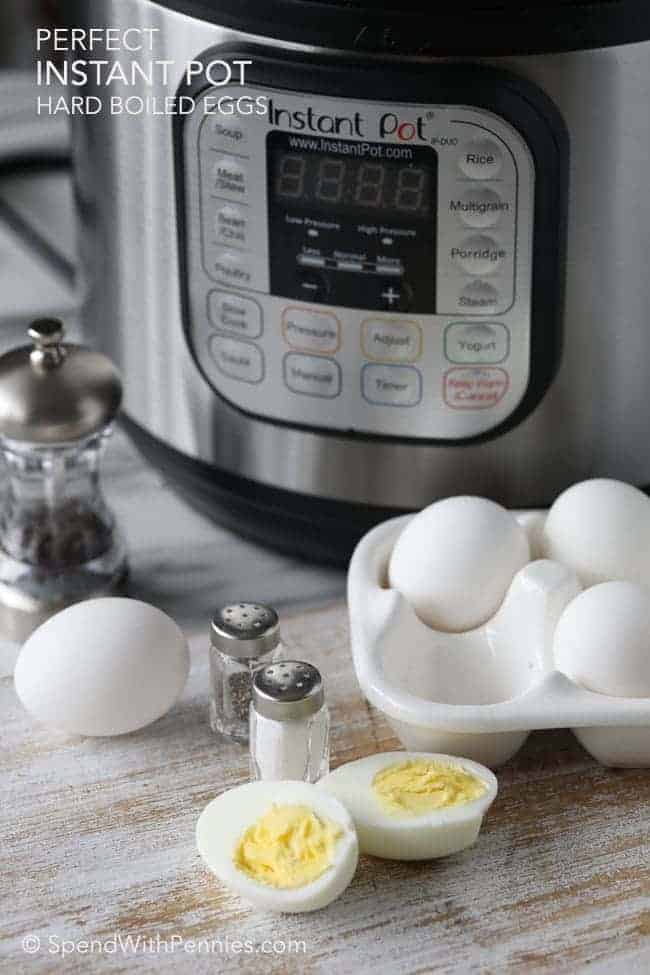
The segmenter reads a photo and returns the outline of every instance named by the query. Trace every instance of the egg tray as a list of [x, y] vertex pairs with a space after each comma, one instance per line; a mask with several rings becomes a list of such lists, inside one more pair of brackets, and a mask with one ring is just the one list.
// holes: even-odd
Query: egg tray
[[464, 756], [495, 768], [516, 754], [532, 730], [568, 727], [596, 760], [607, 766], [650, 767], [650, 699], [635, 699], [600, 695], [576, 684], [555, 667], [552, 647], [555, 627], [565, 607], [582, 589], [573, 571], [558, 562], [538, 558], [540, 535], [547, 512], [517, 512], [516, 517], [529, 537], [532, 561], [515, 575], [499, 611], [483, 626], [463, 633], [447, 633], [431, 629], [421, 621], [401, 594], [387, 585], [387, 566], [393, 546], [412, 515], [390, 519], [369, 532], [359, 543], [351, 561], [348, 578], [348, 597], [353, 661], [359, 684], [368, 701], [384, 714], [407, 749]]

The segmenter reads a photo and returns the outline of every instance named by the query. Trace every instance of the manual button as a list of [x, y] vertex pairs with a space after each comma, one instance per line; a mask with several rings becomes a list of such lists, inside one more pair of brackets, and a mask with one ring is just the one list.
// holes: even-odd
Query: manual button
[[333, 313], [307, 308], [290, 306], [285, 309], [282, 316], [282, 331], [286, 343], [293, 348], [298, 350], [319, 353], [334, 353], [338, 350], [340, 342], [340, 327], [338, 319]]
[[369, 318], [362, 323], [362, 347], [364, 355], [370, 359], [382, 362], [414, 362], [418, 360], [422, 351], [422, 333], [418, 324], [409, 320], [386, 320], [379, 318]]
[[414, 407], [420, 402], [422, 394], [422, 379], [418, 370], [411, 366], [396, 366], [367, 364], [363, 367], [361, 378], [362, 394], [365, 400], [374, 405], [382, 405], [398, 407]]
[[252, 299], [233, 293], [216, 290], [212, 290], [208, 297], [208, 316], [211, 323], [215, 328], [236, 333], [250, 339], [257, 339], [262, 333], [262, 311], [257, 302]]
[[302, 355], [295, 353], [289, 353], [284, 357], [283, 366], [285, 385], [294, 393], [315, 397], [334, 398], [341, 393], [341, 369], [337, 361], [317, 356]]
[[262, 351], [256, 346], [249, 343], [218, 335], [214, 335], [209, 342], [209, 352], [218, 369], [225, 375], [236, 380], [253, 384], [261, 382], [264, 377], [264, 359]]

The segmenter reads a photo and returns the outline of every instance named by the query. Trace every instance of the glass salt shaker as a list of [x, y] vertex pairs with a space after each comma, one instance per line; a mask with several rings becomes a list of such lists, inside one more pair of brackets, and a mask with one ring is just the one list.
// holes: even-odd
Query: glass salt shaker
[[319, 670], [309, 663], [292, 660], [280, 660], [255, 671], [253, 682], [253, 695], [250, 714], [250, 773], [253, 780], [300, 780], [314, 783], [329, 771], [329, 712], [325, 703], [323, 684]]
[[211, 623], [210, 644], [210, 678], [211, 682], [210, 725], [214, 731], [245, 744], [249, 738], [249, 709], [251, 700], [253, 673], [255, 669], [276, 658], [281, 651], [279, 618], [275, 610], [269, 606], [248, 602], [238, 602], [223, 607], [216, 612]]
[[115, 416], [121, 406], [122, 388], [118, 373], [108, 358], [81, 346], [65, 343], [63, 323], [53, 319], [35, 321], [27, 332], [33, 344], [11, 350], [0, 358], [0, 455], [5, 464], [0, 485], [0, 630], [11, 639], [25, 639], [34, 628], [59, 609], [83, 599], [109, 594], [122, 588], [127, 572], [126, 551], [100, 487], [99, 464]]

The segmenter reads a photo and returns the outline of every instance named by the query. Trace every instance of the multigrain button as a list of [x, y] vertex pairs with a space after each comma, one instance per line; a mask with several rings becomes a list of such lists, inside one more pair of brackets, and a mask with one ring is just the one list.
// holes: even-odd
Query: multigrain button
[[483, 281], [475, 280], [464, 287], [459, 297], [459, 307], [475, 311], [483, 311], [487, 313], [492, 309], [499, 305], [501, 299], [498, 291], [493, 285]]
[[458, 163], [459, 167], [465, 176], [471, 179], [480, 180], [494, 179], [500, 172], [503, 161], [503, 154], [499, 145], [490, 139], [484, 138], [471, 141], [464, 147]]
[[331, 313], [308, 308], [295, 307], [291, 306], [285, 309], [282, 316], [282, 329], [284, 338], [287, 344], [297, 350], [320, 353], [334, 353], [338, 350], [340, 342], [340, 326], [337, 317]]
[[492, 408], [499, 404], [508, 391], [509, 385], [509, 374], [502, 368], [468, 368], [453, 368], [447, 371], [444, 377], [443, 394], [446, 405], [454, 410], [476, 410]]
[[504, 200], [493, 190], [486, 188], [478, 188], [468, 190], [458, 198], [450, 200], [450, 211], [455, 214], [465, 226], [480, 229], [485, 229], [495, 226], [499, 221], [502, 215], [510, 212], [510, 203]]
[[445, 356], [451, 363], [486, 364], [493, 364], [502, 362], [508, 357], [509, 351], [510, 337], [508, 329], [502, 323], [492, 323], [488, 324], [483, 322], [467, 323], [460, 323], [450, 324], [445, 331]]
[[418, 324], [409, 320], [384, 320], [380, 318], [369, 318], [362, 323], [362, 347], [364, 355], [368, 358], [376, 361], [391, 362], [414, 362], [420, 357], [422, 349], [422, 333]]
[[328, 398], [335, 398], [341, 393], [341, 369], [336, 361], [318, 356], [301, 355], [296, 353], [289, 353], [284, 357], [283, 366], [285, 384], [294, 393], [315, 397]]
[[213, 289], [208, 296], [208, 314], [210, 322], [215, 328], [235, 333], [249, 339], [256, 339], [262, 334], [263, 328], [261, 307], [254, 300], [237, 294]]
[[366, 364], [363, 368], [361, 378], [362, 394], [365, 400], [374, 405], [381, 405], [399, 407], [414, 407], [420, 402], [422, 394], [422, 380], [419, 371], [411, 366], [406, 366]]
[[507, 251], [496, 240], [486, 235], [477, 235], [465, 239], [458, 245], [451, 248], [450, 255], [452, 259], [465, 273], [478, 276], [486, 275], [496, 272], [507, 256]]
[[243, 207], [228, 203], [218, 207], [215, 214], [214, 225], [215, 238], [217, 243], [239, 247], [247, 247], [249, 243], [249, 226], [247, 210]]
[[212, 168], [212, 191], [215, 196], [235, 201], [245, 200], [247, 192], [247, 169], [242, 161], [233, 156], [223, 155], [217, 155]]
[[264, 358], [261, 350], [250, 343], [219, 335], [215, 335], [210, 339], [209, 346], [210, 354], [218, 369], [225, 375], [236, 380], [253, 384], [261, 382], [264, 377]]

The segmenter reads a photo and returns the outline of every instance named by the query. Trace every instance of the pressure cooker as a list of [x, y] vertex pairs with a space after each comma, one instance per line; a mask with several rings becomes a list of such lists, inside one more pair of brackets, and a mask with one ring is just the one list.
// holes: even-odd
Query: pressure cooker
[[[530, 0], [526, 3], [469, 0], [461, 5], [406, 0], [70, 0], [67, 22], [79, 27], [155, 30], [156, 56], [172, 65], [165, 82], [144, 80], [130, 92], [145, 98], [174, 98], [191, 108], [182, 112], [100, 113], [75, 119], [76, 168], [87, 323], [95, 324], [95, 341], [116, 361], [124, 376], [126, 422], [142, 450], [164, 469], [186, 497], [242, 533], [313, 558], [341, 560], [364, 531], [377, 521], [452, 493], [483, 494], [515, 508], [541, 506], [578, 478], [609, 476], [650, 485], [650, 192], [650, 6], [643, 0]], [[203, 67], [226, 62], [247, 67], [225, 87]]]

